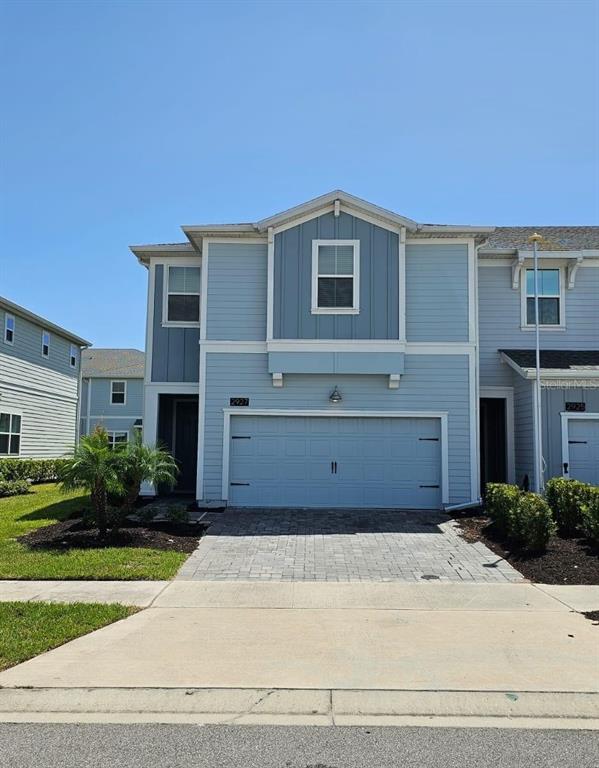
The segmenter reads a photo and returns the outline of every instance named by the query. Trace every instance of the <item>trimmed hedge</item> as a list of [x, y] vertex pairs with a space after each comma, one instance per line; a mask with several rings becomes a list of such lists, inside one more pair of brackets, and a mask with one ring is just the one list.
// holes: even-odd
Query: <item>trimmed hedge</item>
[[521, 491], [517, 486], [497, 483], [491, 483], [486, 486], [485, 502], [487, 511], [495, 526], [496, 531], [499, 535], [524, 545], [526, 548], [536, 551], [541, 551], [545, 549], [550, 538], [556, 532], [556, 526], [550, 506], [542, 497], [534, 493]]
[[582, 528], [585, 534], [599, 545], [599, 487], [590, 487], [587, 500], [582, 506]]
[[58, 480], [63, 469], [69, 460], [67, 459], [30, 459], [4, 458], [0, 460], [0, 480], [9, 481], [23, 480], [35, 483], [52, 482]]
[[25, 480], [5, 480], [0, 477], [0, 497], [4, 497], [27, 494], [29, 491], [29, 483]]
[[582, 509], [588, 502], [594, 487], [576, 480], [557, 477], [549, 480], [546, 485], [546, 498], [552, 510], [560, 532], [567, 536], [573, 536], [583, 527], [583, 516]]

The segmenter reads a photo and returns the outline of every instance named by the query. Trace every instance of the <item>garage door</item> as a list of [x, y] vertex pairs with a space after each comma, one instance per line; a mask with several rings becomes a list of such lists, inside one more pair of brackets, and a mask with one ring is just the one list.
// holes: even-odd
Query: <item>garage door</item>
[[231, 422], [229, 503], [236, 506], [273, 507], [283, 506], [304, 507], [344, 507], [439, 508], [441, 504], [441, 449], [440, 420], [433, 418], [384, 418], [265, 416], [233, 416]]
[[568, 419], [569, 477], [592, 484], [599, 485], [599, 419]]

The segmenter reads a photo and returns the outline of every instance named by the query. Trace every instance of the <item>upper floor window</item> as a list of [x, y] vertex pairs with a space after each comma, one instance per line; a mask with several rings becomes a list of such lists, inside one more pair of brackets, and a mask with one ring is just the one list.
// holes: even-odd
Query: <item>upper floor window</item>
[[126, 404], [126, 381], [122, 380], [117, 381], [111, 381], [111, 404]]
[[78, 351], [77, 347], [74, 345], [70, 345], [69, 360], [71, 368], [76, 368], [77, 365]]
[[13, 455], [18, 456], [20, 452], [21, 424], [21, 416], [13, 413], [0, 412], [0, 455]]
[[313, 240], [312, 251], [312, 303], [311, 310], [313, 314], [359, 314], [359, 240]]
[[200, 317], [200, 278], [201, 268], [192, 266], [167, 266], [165, 301], [163, 312], [163, 321], [170, 324], [191, 325], [199, 325]]
[[4, 340], [6, 344], [12, 345], [14, 344], [15, 322], [14, 316], [7, 313], [5, 317]]
[[50, 343], [50, 333], [42, 329], [41, 340], [41, 352], [43, 357], [49, 357]]
[[[561, 276], [559, 268], [538, 269], [538, 291], [539, 325], [546, 326], [558, 326], [563, 325], [563, 313], [561, 287]], [[535, 278], [533, 269], [526, 269], [526, 289], [525, 326], [535, 326]]]

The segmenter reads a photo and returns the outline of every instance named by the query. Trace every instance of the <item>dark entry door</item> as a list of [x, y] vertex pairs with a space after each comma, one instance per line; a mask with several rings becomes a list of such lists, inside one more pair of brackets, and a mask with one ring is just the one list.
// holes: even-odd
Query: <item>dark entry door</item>
[[175, 410], [173, 442], [173, 454], [179, 467], [180, 472], [176, 486], [176, 491], [183, 493], [194, 493], [196, 486], [197, 451], [198, 431], [198, 405], [197, 400], [175, 400], [174, 406]]
[[483, 493], [486, 482], [507, 482], [507, 450], [506, 427], [506, 401], [502, 398], [481, 398], [480, 403], [480, 434], [481, 486]]

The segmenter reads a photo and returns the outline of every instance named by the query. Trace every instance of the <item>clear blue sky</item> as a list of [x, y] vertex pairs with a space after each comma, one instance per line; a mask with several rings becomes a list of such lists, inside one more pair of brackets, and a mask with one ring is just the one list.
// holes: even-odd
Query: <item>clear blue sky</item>
[[144, 346], [146, 274], [127, 249], [129, 244], [181, 240], [180, 224], [255, 220], [338, 187], [423, 222], [498, 224], [593, 224], [599, 221], [599, 6], [596, 0], [357, 2], [44, 2], [2, 2], [0, 6], [0, 82], [2, 90], [0, 293], [92, 340], [96, 346]]

